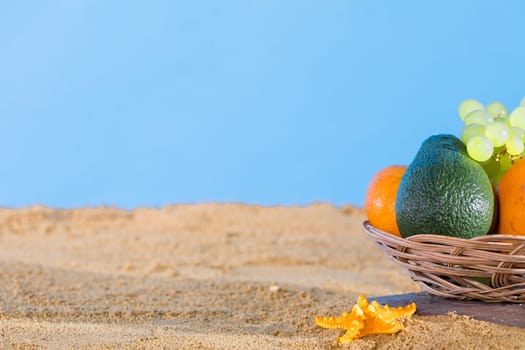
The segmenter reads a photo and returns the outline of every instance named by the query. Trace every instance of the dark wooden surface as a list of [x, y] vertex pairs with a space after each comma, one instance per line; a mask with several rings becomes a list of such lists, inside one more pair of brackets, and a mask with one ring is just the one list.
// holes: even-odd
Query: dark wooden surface
[[376, 300], [381, 304], [387, 304], [393, 307], [402, 306], [415, 302], [417, 307], [416, 314], [424, 316], [427, 315], [445, 315], [451, 312], [472, 317], [474, 319], [486, 321], [511, 326], [525, 328], [525, 304], [497, 303], [489, 303], [477, 301], [464, 301], [439, 297], [423, 292], [421, 293], [413, 293], [397, 295], [393, 295], [369, 298], [370, 301]]

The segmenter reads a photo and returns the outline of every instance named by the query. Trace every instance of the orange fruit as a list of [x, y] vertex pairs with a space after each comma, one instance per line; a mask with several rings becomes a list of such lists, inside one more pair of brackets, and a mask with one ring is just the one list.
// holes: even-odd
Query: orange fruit
[[382, 230], [401, 237], [396, 219], [395, 204], [399, 185], [407, 167], [398, 165], [394, 165], [385, 168], [376, 173], [369, 183], [366, 194], [365, 203], [365, 209], [368, 219], [372, 225]]
[[525, 157], [512, 165], [502, 178], [498, 186], [498, 202], [499, 212], [497, 233], [502, 234], [525, 235]]

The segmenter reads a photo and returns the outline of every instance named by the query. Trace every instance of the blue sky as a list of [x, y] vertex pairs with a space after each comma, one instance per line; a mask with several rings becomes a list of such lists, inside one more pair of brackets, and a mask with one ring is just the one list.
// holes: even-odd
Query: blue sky
[[19, 1], [2, 4], [0, 15], [0, 132], [0, 205], [8, 207], [41, 204], [56, 207], [109, 205], [130, 208], [141, 206], [161, 206], [172, 203], [239, 202], [268, 205], [304, 205], [316, 201], [362, 205], [367, 183], [376, 171], [391, 164], [409, 164], [424, 138], [437, 133], [459, 133], [461, 125], [456, 109], [461, 100], [474, 97], [485, 103], [498, 100], [513, 108], [525, 94], [525, 24], [525, 3], [521, 1], [302, 1], [260, 0], [218, 1], [62, 1]]

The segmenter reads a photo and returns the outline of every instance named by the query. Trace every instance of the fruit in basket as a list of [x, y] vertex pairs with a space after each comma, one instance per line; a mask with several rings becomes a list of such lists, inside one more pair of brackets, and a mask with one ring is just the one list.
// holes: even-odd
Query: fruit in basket
[[407, 168], [406, 166], [393, 165], [385, 168], [376, 173], [370, 182], [367, 189], [365, 201], [365, 209], [368, 219], [372, 225], [384, 231], [400, 236], [396, 220], [395, 205], [397, 192], [401, 179]]
[[525, 235], [525, 221], [524, 217], [525, 213], [525, 159], [522, 158], [513, 165], [509, 169], [500, 181], [498, 188], [499, 216], [498, 220], [497, 233], [502, 234]]
[[453, 135], [434, 135], [424, 141], [414, 159], [407, 169], [399, 186], [395, 207], [397, 222], [401, 235], [405, 237], [417, 234], [438, 234], [463, 238], [469, 238], [487, 234], [491, 227], [494, 215], [494, 192], [490, 181], [482, 166], [468, 156], [467, 149], [462, 141]]
[[469, 113], [479, 110], [484, 110], [484, 107], [482, 103], [478, 101], [473, 99], [469, 99], [462, 102], [459, 107], [458, 110], [459, 115], [462, 120], [464, 120]]

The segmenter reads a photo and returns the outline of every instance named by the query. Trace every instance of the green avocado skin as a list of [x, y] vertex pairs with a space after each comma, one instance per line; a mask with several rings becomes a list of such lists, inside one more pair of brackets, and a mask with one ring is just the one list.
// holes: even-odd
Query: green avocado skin
[[397, 222], [402, 236], [406, 237], [418, 234], [437, 234], [451, 236], [466, 239], [487, 234], [490, 230], [494, 214], [494, 208], [495, 202], [493, 189], [490, 180], [480, 164], [470, 158], [462, 141], [452, 135], [434, 135], [425, 140], [402, 178], [398, 191], [395, 208]]

